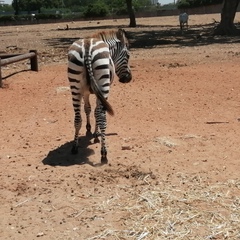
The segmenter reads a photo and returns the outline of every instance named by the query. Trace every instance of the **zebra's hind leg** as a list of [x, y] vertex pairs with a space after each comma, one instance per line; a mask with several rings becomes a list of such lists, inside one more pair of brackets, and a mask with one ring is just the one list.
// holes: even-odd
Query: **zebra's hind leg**
[[[97, 120], [98, 116], [100, 109], [99, 111], [99, 106], [97, 105], [95, 109], [95, 113], [94, 111], [95, 117], [95, 129], [93, 135], [94, 139], [94, 143], [100, 143], [99, 136], [101, 136], [101, 133], [99, 131], [98, 122]], [[97, 102], [96, 104], [98, 104]]]
[[[101, 163], [103, 164], [107, 164], [108, 162], [107, 156], [107, 152], [105, 136], [106, 135], [105, 133], [107, 124], [106, 119], [106, 111], [105, 111], [100, 103], [98, 103], [96, 108], [95, 110], [96, 126], [96, 130], [95, 134], [100, 134], [101, 137]], [[96, 135], [95, 137], [95, 141], [97, 139], [98, 141], [98, 135]], [[100, 133], [98, 131], [98, 126], [100, 130]]]
[[86, 126], [86, 130], [87, 130], [86, 134], [91, 133], [91, 127], [90, 120], [91, 106], [89, 100], [89, 94], [88, 94], [84, 96], [84, 108], [86, 116], [87, 123]]
[[74, 105], [73, 103], [75, 113], [75, 117], [74, 122], [75, 132], [73, 144], [71, 152], [73, 154], [77, 154], [78, 152], [78, 142], [79, 132], [81, 128], [82, 123], [82, 119], [80, 110], [81, 104], [81, 97], [77, 102], [75, 98], [75, 100]]

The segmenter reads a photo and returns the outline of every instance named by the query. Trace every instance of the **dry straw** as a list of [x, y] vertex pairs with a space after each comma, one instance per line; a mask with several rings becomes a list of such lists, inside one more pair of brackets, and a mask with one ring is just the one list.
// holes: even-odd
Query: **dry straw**
[[207, 239], [211, 240], [218, 239], [228, 239], [235, 240], [240, 239], [240, 180], [230, 180], [226, 182], [211, 184], [207, 182], [199, 176], [187, 176], [183, 174], [178, 174], [179, 181], [174, 185], [166, 181], [158, 184], [152, 184], [143, 180], [144, 184], [137, 185], [134, 187], [118, 186], [126, 195], [117, 194], [99, 205], [93, 206], [93, 211], [97, 214], [109, 214], [122, 215], [121, 221], [122, 229], [116, 229], [110, 224], [106, 225], [104, 231], [87, 239], [132, 239], [141, 240], [146, 239], [159, 240], [172, 239], [177, 240], [184, 239], [188, 240]]

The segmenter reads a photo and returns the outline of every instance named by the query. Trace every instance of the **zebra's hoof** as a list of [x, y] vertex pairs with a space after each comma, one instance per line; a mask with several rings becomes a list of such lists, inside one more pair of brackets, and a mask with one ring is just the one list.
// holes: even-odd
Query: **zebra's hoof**
[[95, 137], [94, 139], [94, 143], [99, 143], [101, 141], [97, 138], [99, 137]]
[[77, 146], [73, 146], [71, 150], [72, 155], [73, 154], [77, 154], [78, 152], [78, 147]]
[[92, 137], [92, 135], [91, 131], [86, 131], [86, 136], [88, 137]]
[[89, 124], [87, 124], [86, 127], [87, 132], [91, 132], [91, 125]]
[[107, 164], [108, 162], [108, 160], [106, 156], [102, 156], [101, 159], [101, 164]]

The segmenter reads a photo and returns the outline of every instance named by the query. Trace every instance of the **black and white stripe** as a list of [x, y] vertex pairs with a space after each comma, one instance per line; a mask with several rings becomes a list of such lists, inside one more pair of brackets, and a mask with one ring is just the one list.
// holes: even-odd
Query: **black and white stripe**
[[74, 126], [75, 124], [75, 130], [74, 141], [72, 149], [72, 153], [76, 154], [78, 151], [78, 136], [82, 124], [81, 109], [81, 101], [84, 100], [84, 109], [86, 114], [87, 122], [86, 128], [87, 132], [91, 132], [90, 117], [91, 108], [89, 100], [89, 96], [92, 92], [96, 95], [97, 99], [95, 111], [95, 121], [94, 142], [99, 142], [98, 136], [101, 136], [101, 163], [107, 163], [107, 152], [105, 138], [105, 131], [107, 126], [106, 117], [106, 111], [112, 116], [114, 113], [112, 108], [107, 100], [111, 84], [115, 74], [119, 77], [119, 82], [126, 83], [131, 81], [132, 77], [130, 68], [128, 62], [129, 58], [128, 41], [124, 30], [120, 29], [116, 31], [101, 32], [89, 38], [81, 39], [76, 41], [70, 46], [68, 54], [68, 77], [72, 94], [72, 98], [75, 115]]

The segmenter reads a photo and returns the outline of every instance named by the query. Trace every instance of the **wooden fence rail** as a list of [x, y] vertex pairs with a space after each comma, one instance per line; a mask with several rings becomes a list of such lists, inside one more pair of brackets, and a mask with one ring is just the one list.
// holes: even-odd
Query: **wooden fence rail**
[[37, 52], [36, 50], [30, 50], [30, 52], [25, 54], [0, 54], [0, 87], [2, 87], [2, 82], [1, 67], [13, 63], [24, 60], [29, 59], [30, 59], [31, 70], [34, 71], [38, 71], [38, 67]]

